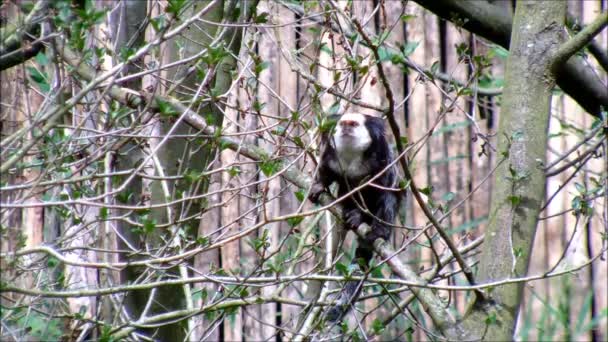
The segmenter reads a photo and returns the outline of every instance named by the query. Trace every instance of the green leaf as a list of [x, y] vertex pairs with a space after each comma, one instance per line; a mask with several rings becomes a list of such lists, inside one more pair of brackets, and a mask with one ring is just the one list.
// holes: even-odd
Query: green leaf
[[198, 238], [197, 236], [196, 243], [200, 246], [205, 246], [209, 244], [210, 240], [208, 237], [200, 236]]
[[491, 49], [490, 50], [493, 54], [501, 59], [506, 60], [509, 54], [509, 51], [502, 47], [498, 45], [493, 45]]
[[385, 328], [384, 324], [380, 319], [376, 318], [372, 323], [372, 329], [376, 335], [380, 334]]
[[179, 114], [173, 107], [170, 103], [157, 98], [156, 101], [159, 111], [163, 117], [173, 117], [179, 115]]
[[328, 116], [324, 116], [319, 124], [319, 131], [322, 133], [331, 133], [336, 125], [338, 121], [340, 116], [336, 115], [332, 115]]
[[132, 198], [133, 198], [134, 194], [130, 189], [125, 189], [125, 190], [117, 194], [116, 197], [117, 201], [121, 202], [122, 203], [129, 203]]
[[508, 196], [508, 199], [512, 205], [512, 206], [516, 207], [517, 206], [521, 203], [522, 197], [519, 195], [511, 195], [513, 196]]
[[329, 116], [338, 114], [338, 112], [340, 108], [340, 101], [335, 101], [332, 105], [327, 111], [327, 113]]
[[273, 135], [274, 134], [280, 136], [284, 136], [287, 131], [288, 130], [284, 127], [280, 125], [279, 124], [276, 128], [271, 131]]
[[306, 198], [305, 194], [305, 190], [304, 189], [300, 189], [296, 191], [295, 190], [294, 194], [296, 198], [299, 202], [303, 202]]
[[233, 166], [228, 169], [229, 176], [234, 177], [242, 173], [241, 169], [238, 166]]
[[261, 112], [262, 110], [266, 105], [266, 103], [261, 103], [257, 100], [255, 100], [252, 105], [252, 108], [257, 112]]
[[369, 65], [363, 65], [359, 67], [358, 70], [362, 75], [366, 75], [369, 71]]
[[254, 18], [254, 23], [259, 24], [263, 24], [268, 22], [269, 13], [267, 12], [263, 12], [259, 14], [257, 14]]
[[99, 337], [99, 342], [112, 342], [116, 341], [115, 338], [111, 336], [112, 330], [113, 330], [111, 326], [103, 326], [101, 333]]
[[270, 62], [266, 61], [260, 63], [255, 65], [254, 69], [254, 73], [257, 75], [260, 75], [262, 71], [266, 69], [270, 66]]
[[572, 201], [571, 203], [572, 209], [576, 212], [580, 212], [580, 210], [582, 207], [582, 198], [579, 196], [575, 196]]
[[413, 327], [409, 326], [404, 332], [407, 338], [407, 341], [409, 342], [413, 342], [413, 335], [415, 331]]
[[287, 220], [288, 225], [293, 228], [302, 222], [304, 218], [303, 216], [299, 216], [295, 217], [289, 218]]
[[511, 140], [512, 139], [514, 141], [519, 141], [523, 139], [524, 135], [523, 131], [519, 130], [512, 132]]
[[430, 196], [432, 194], [433, 190], [433, 186], [427, 186], [427, 187], [419, 189], [420, 192], [428, 196]]
[[39, 52], [35, 57], [35, 59], [38, 64], [42, 66], [44, 66], [48, 65], [49, 62], [48, 58], [45, 53], [41, 52]]
[[452, 192], [448, 192], [442, 196], [442, 200], [446, 202], [450, 202], [451, 201], [455, 198], [456, 194]]
[[391, 52], [387, 47], [383, 46], [382, 46], [378, 48], [379, 61], [382, 62], [391, 60], [394, 53]]
[[269, 238], [267, 229], [264, 229], [261, 237], [252, 238], [247, 241], [250, 246], [259, 254], [260, 254], [261, 250], [266, 248], [270, 246]]
[[335, 83], [338, 83], [340, 81], [342, 74], [341, 72], [335, 72], [333, 75], [333, 79]]
[[187, 0], [167, 0], [167, 5], [165, 9], [166, 12], [174, 14], [176, 16], [178, 16], [181, 10], [185, 7], [186, 1]]
[[486, 317], [485, 322], [488, 325], [492, 325], [497, 323], [497, 320], [496, 313], [492, 312]]
[[121, 62], [122, 61], [127, 61], [131, 56], [135, 55], [135, 49], [123, 46], [123, 47], [120, 48], [120, 52], [119, 53]]
[[430, 70], [433, 75], [436, 74], [439, 69], [440, 65], [439, 61], [435, 61], [431, 66]]
[[191, 184], [201, 179], [203, 173], [199, 171], [193, 170], [188, 170], [184, 175], [184, 179], [186, 180], [188, 184]]
[[108, 208], [106, 207], [101, 207], [99, 213], [99, 218], [102, 220], [104, 220], [108, 218]]
[[463, 87], [465, 88], [460, 88], [458, 91], [458, 95], [461, 96], [471, 96], [473, 93], [472, 89], [467, 87]]
[[342, 263], [338, 262], [335, 266], [338, 273], [345, 276], [350, 274], [347, 266]]
[[412, 20], [413, 19], [417, 18], [417, 16], [416, 15], [406, 14], [404, 16], [403, 14], [400, 18], [403, 22], [407, 22]]
[[588, 315], [590, 316], [593, 314], [590, 309], [591, 309], [591, 305], [593, 300], [593, 295], [592, 291], [588, 291], [588, 292], [583, 302], [583, 306], [581, 308], [577, 318], [575, 327], [576, 331], [576, 336], [587, 331], [583, 330], [582, 330], [585, 319]]
[[160, 15], [155, 17], [149, 20], [152, 26], [157, 33], [164, 30], [167, 26], [166, 20], [166, 16], [163, 14]]
[[581, 331], [586, 332], [591, 330], [599, 326], [602, 322], [604, 320], [608, 317], [608, 308], [603, 308], [597, 316], [582, 328], [581, 327]]
[[372, 269], [370, 273], [372, 277], [377, 278], [385, 278], [385, 277], [382, 272], [382, 268], [386, 268], [386, 264], [382, 264], [378, 266], [377, 266]]
[[59, 264], [59, 260], [56, 258], [52, 256], [50, 256], [47, 261], [47, 266], [50, 268], [52, 268], [58, 265]]
[[574, 183], [576, 189], [581, 195], [585, 195], [586, 193], [586, 188], [581, 184], [577, 182]]
[[411, 182], [412, 181], [403, 179], [399, 181], [399, 188], [403, 190], [409, 188]]
[[50, 90], [50, 86], [48, 82], [48, 76], [37, 69], [33, 67], [29, 66], [25, 68], [28, 70], [30, 78], [32, 79], [43, 93], [48, 93]]
[[208, 47], [208, 49], [207, 54], [203, 55], [201, 58], [206, 64], [211, 65], [215, 65], [219, 64], [221, 60], [225, 57], [229, 55], [228, 51], [226, 51], [224, 44], [221, 44], [217, 46], [212, 46]]
[[293, 136], [293, 141], [296, 146], [301, 148], [305, 148], [305, 144], [301, 137], [297, 136], [295, 136], [294, 138]]
[[291, 111], [290, 114], [291, 120], [294, 121], [299, 121], [300, 116], [300, 112], [298, 111]]
[[275, 160], [267, 160], [269, 161], [265, 161], [261, 162], [260, 167], [261, 170], [265, 176], [269, 177], [273, 175], [277, 172], [279, 171], [281, 163], [279, 161]]
[[517, 176], [517, 170], [511, 165], [509, 165], [509, 172], [512, 179], [515, 179]]
[[516, 259], [520, 259], [523, 255], [524, 253], [522, 248], [521, 247], [517, 247], [513, 249], [513, 253]]
[[409, 57], [416, 49], [418, 46], [420, 42], [407, 42], [403, 47], [402, 52], [405, 57]]
[[143, 222], [143, 231], [148, 234], [153, 233], [157, 223], [155, 219], [151, 218], [145, 218]]

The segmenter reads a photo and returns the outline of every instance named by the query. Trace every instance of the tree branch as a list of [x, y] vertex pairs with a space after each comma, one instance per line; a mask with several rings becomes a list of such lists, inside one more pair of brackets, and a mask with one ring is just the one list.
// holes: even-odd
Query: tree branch
[[592, 40], [587, 47], [592, 56], [594, 56], [597, 61], [599, 64], [604, 70], [604, 71], [608, 72], [608, 55], [607, 50], [599, 46], [597, 42]]
[[0, 70], [4, 70], [24, 62], [37, 54], [43, 48], [43, 44], [42, 40], [36, 40], [32, 43], [28, 44], [23, 43], [27, 41], [32, 41], [31, 37], [35, 37], [39, 34], [40, 28], [39, 21], [44, 14], [45, 10], [48, 6], [48, 1], [38, 1], [35, 6], [25, 19], [22, 27], [17, 28], [15, 32], [2, 41], [0, 47]]
[[[453, 22], [474, 34], [487, 39], [508, 49], [510, 44], [512, 25], [512, 16], [500, 7], [484, 1], [440, 0], [413, 0], [418, 4], [444, 19]], [[581, 58], [576, 56], [569, 60], [557, 75], [557, 83], [561, 89], [575, 100], [581, 107], [594, 116], [599, 117], [601, 113], [602, 107], [608, 107], [608, 92], [606, 92], [606, 86], [584, 62]]]
[[[470, 285], [476, 285], [472, 271], [462, 256], [458, 251], [451, 238], [435, 217], [424, 201], [415, 183], [415, 181], [409, 170], [409, 165], [405, 156], [399, 159], [406, 178], [410, 183], [410, 188], [417, 202], [427, 217], [433, 225], [456, 259]], [[358, 31], [373, 53], [376, 60], [376, 64], [379, 76], [384, 87], [387, 100], [389, 105], [385, 113], [392, 131], [395, 137], [395, 142], [399, 155], [403, 155], [404, 148], [400, 136], [400, 129], [394, 117], [394, 97], [392, 90], [380, 61], [380, 56], [378, 50], [378, 46], [374, 44], [364, 31], [359, 21], [355, 19], [353, 22]], [[479, 299], [483, 299], [484, 295], [479, 291], [474, 292]]]
[[[605, 48], [600, 46], [595, 40], [591, 40], [587, 46], [589, 52], [597, 61], [604, 71], [608, 72], [608, 54]], [[566, 19], [566, 26], [570, 28], [576, 33], [586, 26], [580, 23], [578, 18], [569, 13]]]
[[555, 74], [564, 64], [571, 57], [578, 51], [582, 49], [604, 28], [608, 25], [608, 10], [599, 15], [596, 19], [573, 37], [561, 46], [555, 55], [551, 67], [551, 68]]
[[[410, 58], [406, 58], [403, 62], [404, 65], [417, 72], [426, 79], [428, 79], [427, 75], [431, 75], [435, 78], [440, 80], [445, 83], [454, 83], [460, 86], [464, 86], [465, 82], [456, 79], [451, 75], [438, 71], [432, 71], [428, 68], [426, 68], [413, 62]], [[494, 96], [502, 94], [502, 87], [497, 88], [479, 87], [468, 85], [468, 87], [474, 92], [486, 96]], [[293, 3], [281, 1], [281, 4], [298, 15], [304, 16], [307, 14], [301, 6]], [[331, 21], [330, 26], [333, 32], [343, 34], [347, 37], [355, 33], [347, 27], [340, 27]], [[398, 53], [399, 49], [386, 41], [382, 41], [382, 46], [386, 47], [391, 53]], [[325, 20], [320, 17], [310, 17], [308, 19], [321, 25], [326, 25]], [[363, 31], [373, 40], [379, 39], [377, 38], [379, 37], [363, 27]], [[362, 41], [363, 46], [370, 47], [367, 41]], [[375, 108], [370, 108], [380, 112], [382, 111]], [[332, 95], [341, 96], [338, 94], [334, 94]]]
[[[111, 86], [107, 94], [125, 105], [136, 108], [141, 105], [147, 104], [153, 111], [157, 106], [159, 102], [169, 104], [178, 112], [183, 114], [184, 121], [193, 127], [211, 136], [216, 136], [216, 128], [207, 124], [205, 119], [175, 99], [161, 95], [147, 96], [142, 95], [138, 96], [133, 95], [134, 91], [116, 86]], [[459, 323], [433, 291], [426, 289], [420, 289], [418, 298], [427, 310], [437, 326], [442, 329], [448, 338], [462, 340], [462, 333], [467, 330], [454, 327], [459, 327]], [[387, 243], [378, 239], [374, 245], [377, 253], [386, 259], [393, 272], [407, 281], [424, 286], [427, 282], [421, 278], [410, 268], [396, 257], [396, 254]], [[239, 142], [222, 136], [218, 137], [227, 147], [235, 150], [239, 153], [254, 160], [262, 160], [267, 159], [268, 155], [264, 149]], [[60, 51], [64, 59], [75, 67], [75, 71], [87, 81], [92, 82], [95, 74], [91, 68], [83, 64], [78, 64], [79, 57], [67, 47]], [[284, 163], [281, 167], [286, 169], [283, 175], [285, 179], [297, 186], [305, 189], [311, 186], [311, 178], [300, 172], [296, 166]], [[328, 196], [322, 196], [320, 200], [327, 199]], [[363, 231], [365, 225], [362, 225]]]

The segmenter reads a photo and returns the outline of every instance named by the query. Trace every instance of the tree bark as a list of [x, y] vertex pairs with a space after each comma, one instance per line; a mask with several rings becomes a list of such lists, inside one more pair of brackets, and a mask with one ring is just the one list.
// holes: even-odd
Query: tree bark
[[[545, 175], [543, 169], [547, 147], [551, 92], [556, 80], [551, 71], [551, 64], [560, 44], [566, 10], [566, 2], [544, 1], [527, 1], [518, 3], [515, 14], [510, 53], [507, 61], [502, 109], [499, 125], [498, 152], [503, 154], [507, 160], [495, 172], [495, 193], [493, 198], [480, 267], [479, 282], [495, 281], [526, 275], [537, 224], [537, 219], [544, 194]], [[488, 293], [491, 299], [485, 303], [474, 303], [467, 318], [476, 328], [475, 336], [485, 340], [512, 340], [523, 290], [523, 283], [501, 286]]]

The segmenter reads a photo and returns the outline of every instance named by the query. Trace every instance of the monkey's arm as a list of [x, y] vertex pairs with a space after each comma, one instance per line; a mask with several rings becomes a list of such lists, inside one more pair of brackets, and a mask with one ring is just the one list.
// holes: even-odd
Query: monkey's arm
[[[397, 215], [401, 194], [398, 192], [386, 190], [382, 191], [382, 196], [379, 196], [375, 207], [374, 218], [371, 226], [371, 230], [366, 237], [366, 240], [372, 245], [376, 238], [381, 238], [388, 240], [390, 236], [391, 227], [390, 225], [394, 223]], [[395, 169], [391, 167], [387, 172], [380, 180], [380, 184], [385, 187], [390, 188], [394, 187], [396, 183], [396, 176]]]
[[320, 195], [327, 190], [330, 185], [337, 179], [333, 171], [327, 166], [327, 162], [322, 159], [319, 169], [316, 175], [310, 190], [308, 197], [313, 203], [318, 204]]

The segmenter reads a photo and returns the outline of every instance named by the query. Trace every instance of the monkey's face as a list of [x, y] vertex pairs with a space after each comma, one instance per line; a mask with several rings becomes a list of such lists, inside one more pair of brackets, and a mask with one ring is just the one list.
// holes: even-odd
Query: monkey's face
[[365, 124], [366, 117], [362, 114], [351, 113], [342, 115], [336, 126], [334, 134], [334, 139], [335, 147], [338, 152], [349, 153], [363, 153], [371, 145], [372, 141], [370, 134]]

